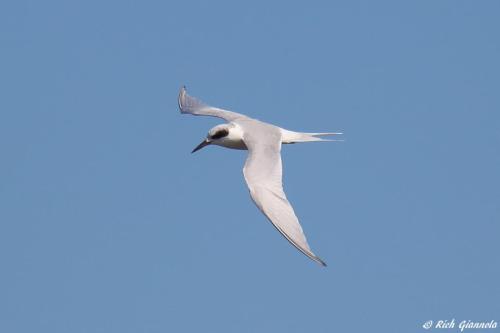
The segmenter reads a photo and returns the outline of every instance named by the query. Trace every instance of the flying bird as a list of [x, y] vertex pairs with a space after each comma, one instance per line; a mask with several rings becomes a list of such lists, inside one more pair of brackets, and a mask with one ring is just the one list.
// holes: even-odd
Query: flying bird
[[283, 189], [282, 180], [281, 144], [289, 144], [303, 142], [328, 141], [343, 141], [341, 140], [326, 140], [319, 136], [338, 135], [343, 133], [306, 133], [290, 131], [249, 117], [245, 115], [209, 106], [197, 99], [188, 95], [185, 87], [182, 87], [178, 97], [178, 102], [181, 113], [199, 116], [209, 116], [221, 118], [227, 122], [216, 126], [209, 130], [207, 137], [191, 152], [193, 153], [209, 145], [216, 145], [233, 149], [248, 150], [248, 155], [243, 170], [243, 174], [252, 199], [256, 205], [282, 235], [294, 246], [309, 258], [324, 266], [327, 264], [313, 253], [308, 244], [305, 235], [290, 203], [287, 199]]

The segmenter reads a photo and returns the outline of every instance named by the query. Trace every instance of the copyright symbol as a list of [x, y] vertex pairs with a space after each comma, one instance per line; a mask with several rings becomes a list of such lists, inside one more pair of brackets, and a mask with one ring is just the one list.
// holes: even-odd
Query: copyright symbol
[[425, 322], [422, 327], [427, 330], [431, 328], [432, 328], [433, 321], [432, 320], [428, 320], [430, 321]]

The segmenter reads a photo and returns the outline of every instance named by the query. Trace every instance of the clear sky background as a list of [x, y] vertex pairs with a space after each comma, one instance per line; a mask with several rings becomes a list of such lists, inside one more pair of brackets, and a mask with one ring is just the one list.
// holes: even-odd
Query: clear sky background
[[[424, 321], [442, 319], [500, 321], [500, 173], [500, 3], [496, 1], [328, 1], [320, 2], [148, 1], [2, 1], [0, 3], [0, 332], [421, 332]], [[297, 131], [344, 131], [347, 142], [292, 145], [283, 148], [285, 189], [302, 223], [312, 249], [330, 265], [323, 269], [288, 244], [251, 202], [241, 172], [246, 153], [211, 146], [191, 156], [190, 152], [219, 120], [180, 115], [176, 100], [179, 88], [186, 84], [190, 93], [212, 105], [232, 110]]]

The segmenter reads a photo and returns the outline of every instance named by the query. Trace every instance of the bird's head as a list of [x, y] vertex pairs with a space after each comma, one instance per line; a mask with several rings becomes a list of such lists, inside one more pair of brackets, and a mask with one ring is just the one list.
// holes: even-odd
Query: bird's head
[[228, 124], [222, 124], [216, 126], [209, 130], [209, 131], [205, 140], [200, 143], [192, 152], [193, 153], [199, 150], [208, 145], [213, 144], [221, 144], [228, 136], [231, 130], [231, 126]]

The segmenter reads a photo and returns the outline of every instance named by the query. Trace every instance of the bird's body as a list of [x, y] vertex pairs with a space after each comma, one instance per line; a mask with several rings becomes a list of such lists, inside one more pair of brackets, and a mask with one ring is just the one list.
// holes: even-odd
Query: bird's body
[[233, 112], [211, 107], [188, 95], [183, 87], [179, 95], [179, 106], [182, 113], [216, 117], [224, 119], [228, 123], [215, 126], [210, 130], [205, 140], [192, 151], [194, 152], [208, 145], [213, 144], [232, 149], [249, 150], [243, 171], [252, 199], [258, 207], [284, 237], [298, 249], [310, 258], [326, 267], [324, 262], [311, 251], [298, 220], [283, 190], [282, 183], [281, 145], [299, 142], [324, 141], [337, 141], [335, 140], [327, 140], [317, 137], [324, 135], [336, 135], [342, 133], [304, 133], [291, 131]]

